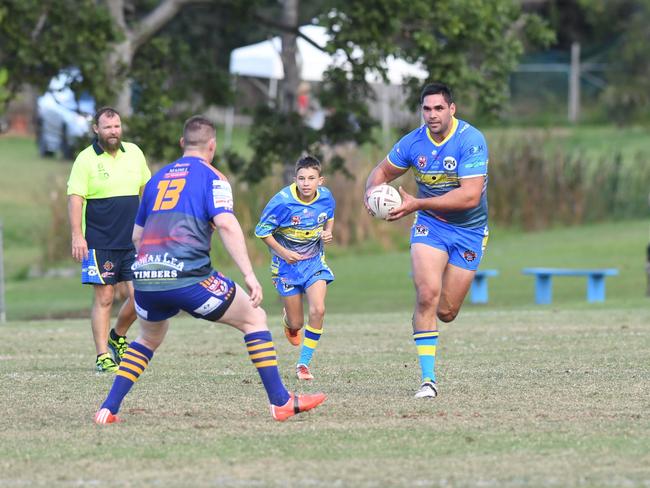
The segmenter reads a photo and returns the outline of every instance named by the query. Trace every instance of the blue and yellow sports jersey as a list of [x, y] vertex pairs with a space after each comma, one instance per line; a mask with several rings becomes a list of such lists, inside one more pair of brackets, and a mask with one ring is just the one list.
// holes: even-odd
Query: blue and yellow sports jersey
[[312, 201], [304, 202], [299, 199], [295, 183], [284, 188], [271, 199], [263, 210], [261, 218], [255, 229], [255, 236], [262, 238], [272, 235], [280, 245], [307, 258], [291, 266], [273, 253], [272, 260], [272, 275], [284, 277], [287, 283], [298, 283], [313, 270], [318, 271], [324, 264], [324, 247], [320, 236], [326, 222], [334, 218], [336, 203], [331, 193], [326, 187], [319, 187], [316, 195]]
[[418, 187], [418, 198], [440, 196], [460, 186], [460, 179], [479, 176], [486, 176], [479, 205], [469, 210], [446, 212], [421, 211], [441, 220], [460, 227], [475, 228], [486, 225], [488, 212], [487, 193], [488, 148], [483, 134], [477, 129], [464, 121], [453, 118], [451, 132], [441, 143], [435, 142], [431, 136], [426, 124], [411, 132], [397, 142], [387, 157], [388, 162], [400, 169], [412, 167]]
[[233, 199], [230, 184], [220, 172], [195, 157], [184, 157], [158, 171], [146, 185], [135, 223], [144, 228], [138, 255], [132, 268], [134, 272], [134, 288], [144, 291], [175, 289], [193, 284], [208, 278], [212, 271], [210, 248], [213, 229], [211, 224], [212, 218], [221, 213], [233, 213]]

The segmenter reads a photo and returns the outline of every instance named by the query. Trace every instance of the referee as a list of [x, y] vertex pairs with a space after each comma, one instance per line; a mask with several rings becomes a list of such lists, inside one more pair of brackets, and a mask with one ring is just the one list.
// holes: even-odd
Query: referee
[[[96, 369], [100, 372], [115, 372], [128, 344], [125, 334], [136, 318], [134, 306], [131, 265], [134, 261], [135, 252], [131, 238], [141, 190], [151, 176], [143, 153], [134, 143], [122, 142], [122, 129], [120, 114], [114, 108], [104, 107], [95, 114], [93, 128], [96, 136], [91, 144], [80, 153], [74, 162], [67, 186], [69, 219], [71, 228], [72, 256], [76, 261], [82, 263], [81, 283], [93, 285], [94, 297], [91, 315], [91, 325], [96, 351]], [[109, 333], [111, 312], [115, 291], [115, 284], [125, 282], [128, 288], [129, 296], [120, 308], [115, 326]]]

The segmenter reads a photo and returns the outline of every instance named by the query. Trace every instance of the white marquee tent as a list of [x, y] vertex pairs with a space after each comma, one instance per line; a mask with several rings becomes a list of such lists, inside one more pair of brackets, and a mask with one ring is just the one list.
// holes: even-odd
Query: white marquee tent
[[[236, 49], [232, 51], [230, 62], [230, 73], [244, 76], [249, 76], [274, 80], [280, 80], [284, 78], [284, 71], [280, 55], [281, 49], [281, 40], [279, 36], [272, 39]], [[341, 55], [331, 56], [312, 45], [303, 38], [297, 37], [298, 60], [297, 60], [302, 80], [317, 82], [322, 80], [324, 71], [332, 64], [346, 66], [347, 60]], [[401, 59], [389, 57], [386, 64], [388, 80], [392, 85], [401, 85], [406, 77], [413, 76], [422, 79], [427, 78], [427, 72], [420, 66], [408, 63]], [[310, 25], [300, 27], [300, 32], [314, 41], [317, 45], [324, 46], [328, 39], [325, 27]], [[368, 74], [367, 81], [380, 84], [381, 80], [378, 75]]]

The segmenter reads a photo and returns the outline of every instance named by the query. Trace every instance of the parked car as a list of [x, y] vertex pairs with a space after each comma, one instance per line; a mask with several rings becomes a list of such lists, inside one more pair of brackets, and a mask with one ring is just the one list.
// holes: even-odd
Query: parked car
[[60, 151], [64, 159], [72, 159], [74, 155], [74, 150], [80, 139], [89, 139], [91, 135], [92, 118], [95, 111], [95, 99], [85, 91], [77, 96], [70, 86], [73, 82], [78, 81], [81, 75], [78, 69], [70, 68], [62, 71], [50, 81], [47, 91], [37, 99], [36, 114], [36, 133], [37, 143], [41, 156], [51, 156]]

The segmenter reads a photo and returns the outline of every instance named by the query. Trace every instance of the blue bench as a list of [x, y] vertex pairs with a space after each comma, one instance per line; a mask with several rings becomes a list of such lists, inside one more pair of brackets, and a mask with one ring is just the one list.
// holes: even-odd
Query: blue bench
[[498, 275], [498, 271], [493, 269], [487, 269], [483, 270], [477, 270], [470, 288], [470, 303], [477, 304], [484, 304], [488, 302], [488, 278], [493, 277]]
[[552, 301], [552, 276], [587, 276], [587, 290], [586, 297], [588, 302], [603, 302], [605, 299], [605, 276], [618, 276], [618, 270], [613, 268], [597, 269], [548, 268], [524, 268], [521, 273], [535, 276], [535, 300], [537, 304], [550, 304]]

